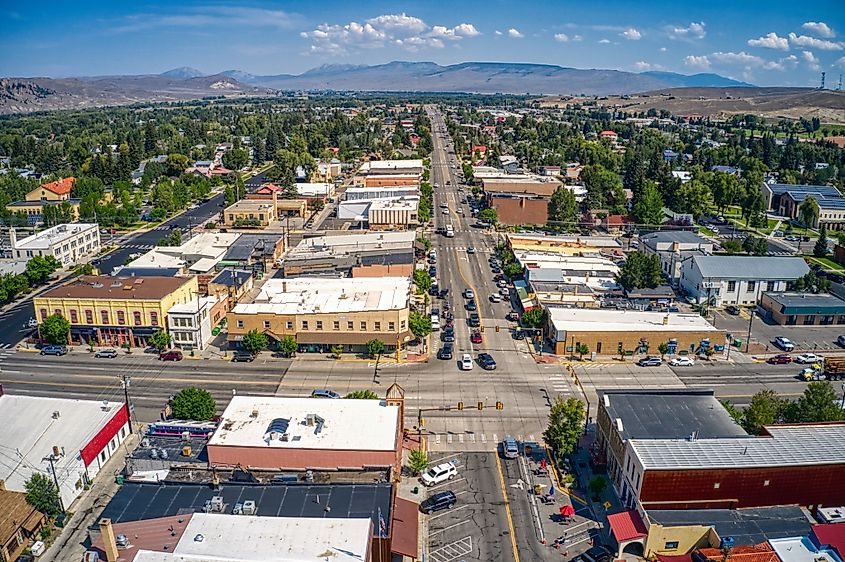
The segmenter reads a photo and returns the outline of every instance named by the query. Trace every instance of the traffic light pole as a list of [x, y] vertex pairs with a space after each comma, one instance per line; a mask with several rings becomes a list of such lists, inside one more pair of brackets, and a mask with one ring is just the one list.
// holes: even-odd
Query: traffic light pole
[[[422, 434], [424, 423], [423, 412], [442, 411], [450, 411], [454, 408], [451, 406], [440, 406], [442, 407], [428, 408], [419, 408], [417, 419], [418, 441], [421, 447], [422, 445]], [[500, 411], [503, 410], [503, 402], [497, 400], [494, 405], [495, 409]], [[489, 406], [485, 405], [483, 401], [477, 401], [477, 409], [482, 412], [484, 408]], [[458, 401], [456, 408], [459, 411], [463, 411], [464, 407], [463, 401]]]

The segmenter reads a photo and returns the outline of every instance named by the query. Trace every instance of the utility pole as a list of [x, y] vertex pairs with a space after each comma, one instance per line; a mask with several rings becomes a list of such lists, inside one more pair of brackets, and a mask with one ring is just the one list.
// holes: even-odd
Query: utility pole
[[751, 333], [752, 325], [755, 313], [755, 310], [751, 310], [750, 317], [748, 327], [746, 342], [746, 347], [745, 352], [748, 353], [749, 349]]
[[[54, 463], [56, 454], [52, 453], [42, 460], [48, 460], [50, 464], [50, 468], [56, 488], [60, 506], [62, 514], [65, 512], [65, 507], [62, 498], [61, 490], [59, 484], [56, 472]], [[54, 451], [58, 450], [58, 447], [53, 447]]]
[[132, 414], [132, 409], [130, 405], [129, 396], [129, 389], [131, 382], [131, 378], [126, 374], [122, 374], [122, 385], [124, 392], [125, 402], [127, 410], [128, 425], [130, 435], [133, 431], [131, 416]]

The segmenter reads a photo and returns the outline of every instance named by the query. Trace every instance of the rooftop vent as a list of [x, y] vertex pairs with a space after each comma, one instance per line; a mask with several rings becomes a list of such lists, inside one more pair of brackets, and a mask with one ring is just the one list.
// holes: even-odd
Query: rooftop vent
[[204, 540], [204, 535], [200, 534], [196, 534], [194, 538], [194, 542], [203, 542]]
[[57, 419], [60, 417], [60, 413], [57, 409], [56, 411], [53, 411], [52, 416], [53, 419]]
[[257, 418], [259, 414], [259, 411], [257, 410], [252, 410], [251, 414], [250, 415], [251, 418]]
[[118, 534], [115, 539], [116, 546], [120, 549], [126, 549], [132, 546], [128, 538], [125, 534]]
[[122, 286], [122, 282], [118, 280], [114, 281], [110, 284], [111, 289], [112, 288], [118, 288]]
[[621, 433], [623, 430], [623, 423], [621, 418], [616, 418], [615, 422], [617, 431]]
[[97, 288], [102, 288], [104, 285], [100, 282], [94, 282], [93, 284], [92, 282], [92, 287]]

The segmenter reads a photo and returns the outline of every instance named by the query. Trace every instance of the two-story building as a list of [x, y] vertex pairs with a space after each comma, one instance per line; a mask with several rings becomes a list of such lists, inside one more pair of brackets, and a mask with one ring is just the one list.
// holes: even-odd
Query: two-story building
[[659, 231], [640, 235], [640, 251], [646, 254], [657, 255], [660, 261], [662, 271], [669, 279], [672, 285], [677, 285], [680, 279], [681, 271], [681, 263], [686, 259], [695, 255], [708, 255], [713, 253], [714, 243], [710, 240], [706, 239], [691, 231]]
[[731, 305], [756, 305], [762, 292], [781, 292], [787, 289], [788, 284], [809, 273], [809, 267], [801, 257], [745, 256], [701, 256], [695, 255], [681, 262], [680, 288], [699, 303], [706, 303], [711, 306]]
[[74, 176], [43, 184], [33, 189], [25, 195], [24, 200], [12, 202], [6, 205], [6, 209], [12, 213], [18, 213], [26, 215], [28, 219], [28, 224], [33, 225], [42, 222], [44, 207], [66, 203], [71, 206], [73, 219], [79, 216], [80, 199], [71, 198], [71, 193], [75, 180]]
[[9, 234], [13, 258], [30, 258], [36, 256], [53, 256], [64, 266], [75, 264], [87, 257], [96, 254], [100, 249], [100, 234], [97, 224], [76, 223], [58, 225], [24, 238], [18, 239], [14, 228], [10, 229]]
[[167, 311], [168, 329], [175, 347], [191, 350], [203, 350], [213, 338], [212, 330], [226, 316], [226, 298], [220, 298], [216, 295], [196, 298], [184, 303], [176, 304]]

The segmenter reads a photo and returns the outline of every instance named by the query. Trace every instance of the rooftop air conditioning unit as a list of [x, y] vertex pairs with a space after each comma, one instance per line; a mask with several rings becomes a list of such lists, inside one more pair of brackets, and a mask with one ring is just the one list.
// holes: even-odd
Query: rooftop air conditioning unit
[[285, 433], [282, 433], [279, 437], [279, 441], [284, 442], [288, 442], [289, 440], [289, 435], [286, 431]]
[[116, 546], [120, 549], [126, 549], [132, 546], [128, 538], [125, 534], [118, 534], [115, 540]]
[[242, 509], [242, 515], [257, 515], [257, 507], [255, 501], [251, 500], [247, 500], [243, 502]]
[[161, 449], [159, 455], [161, 459], [167, 459], [168, 457], [168, 453], [166, 449]]
[[224, 506], [223, 496], [215, 496], [210, 499], [209, 505], [210, 511], [217, 512], [223, 512]]
[[181, 433], [181, 437], [184, 442], [190, 441], [190, 432], [186, 430]]
[[60, 417], [60, 413], [57, 409], [56, 411], [53, 411], [52, 416], [53, 419], [57, 419]]
[[250, 417], [253, 418], [257, 418], [259, 414], [258, 410], [253, 410], [251, 413]]

